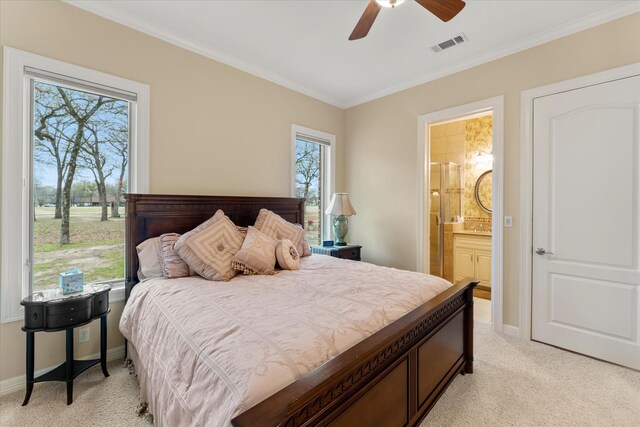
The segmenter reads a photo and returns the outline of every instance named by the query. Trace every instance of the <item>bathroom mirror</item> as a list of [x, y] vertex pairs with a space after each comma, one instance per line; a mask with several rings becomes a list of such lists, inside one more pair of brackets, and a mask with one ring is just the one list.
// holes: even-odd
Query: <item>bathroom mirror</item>
[[492, 213], [492, 170], [488, 170], [479, 176], [476, 182], [474, 191], [475, 193], [475, 199], [479, 207], [484, 211], [488, 213]]

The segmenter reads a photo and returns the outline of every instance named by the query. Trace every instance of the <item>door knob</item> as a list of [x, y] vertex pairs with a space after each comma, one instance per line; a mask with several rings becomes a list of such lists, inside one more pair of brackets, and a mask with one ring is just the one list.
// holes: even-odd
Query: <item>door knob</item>
[[555, 255], [551, 252], [546, 251], [544, 248], [537, 248], [536, 250], [536, 254], [541, 255], [549, 254], [550, 255]]

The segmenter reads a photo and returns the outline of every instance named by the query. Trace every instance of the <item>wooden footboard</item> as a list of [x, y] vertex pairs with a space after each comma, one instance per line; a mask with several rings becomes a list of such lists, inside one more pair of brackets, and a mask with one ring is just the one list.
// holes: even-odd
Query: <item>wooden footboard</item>
[[378, 332], [232, 420], [233, 426], [302, 426], [321, 425], [344, 426], [366, 425], [391, 426], [418, 425], [458, 373], [473, 373], [473, 289], [479, 282], [465, 279]]

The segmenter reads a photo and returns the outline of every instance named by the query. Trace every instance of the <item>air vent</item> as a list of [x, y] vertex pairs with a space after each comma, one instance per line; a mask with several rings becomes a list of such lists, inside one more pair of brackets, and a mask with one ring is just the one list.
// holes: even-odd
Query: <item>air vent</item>
[[468, 41], [468, 37], [462, 33], [450, 39], [437, 44], [437, 45], [431, 47], [431, 50], [435, 53], [437, 53]]

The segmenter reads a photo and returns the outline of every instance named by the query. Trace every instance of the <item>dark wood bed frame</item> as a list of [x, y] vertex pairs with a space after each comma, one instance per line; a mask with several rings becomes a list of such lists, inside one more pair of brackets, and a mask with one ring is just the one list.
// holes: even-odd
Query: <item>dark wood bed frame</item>
[[[348, 350], [319, 367], [232, 420], [233, 426], [300, 426], [323, 425], [350, 426], [417, 426], [457, 375], [473, 372], [473, 289], [479, 282], [465, 279]], [[212, 216], [217, 209], [222, 209], [236, 225], [245, 226], [253, 224], [261, 207], [270, 209], [292, 223], [304, 224], [304, 200], [296, 198], [156, 195], [126, 194], [126, 299], [137, 282], [138, 260], [135, 247], [145, 239], [169, 232], [184, 233]]]

